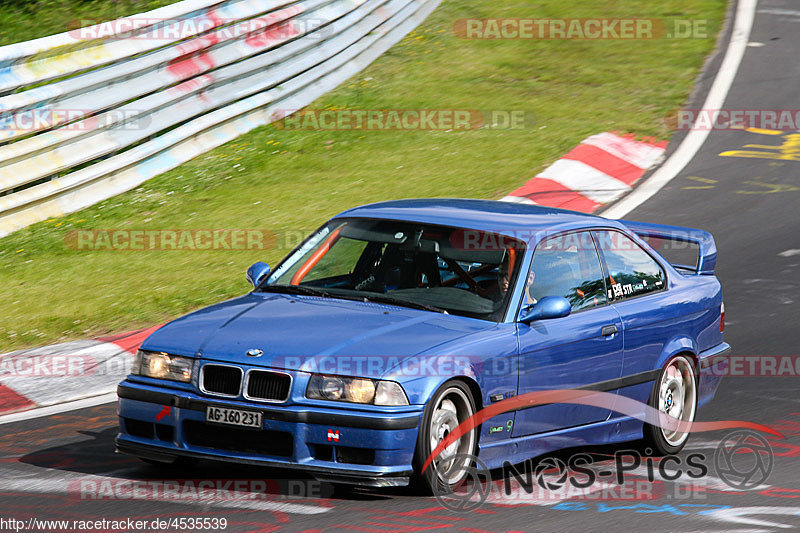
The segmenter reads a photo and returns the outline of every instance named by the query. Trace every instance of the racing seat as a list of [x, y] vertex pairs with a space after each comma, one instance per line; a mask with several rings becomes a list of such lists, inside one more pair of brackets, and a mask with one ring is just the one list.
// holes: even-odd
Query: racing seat
[[[432, 287], [441, 285], [441, 279], [436, 253], [420, 252], [407, 252], [394, 245], [388, 245], [375, 272], [375, 283], [371, 284], [368, 290], [382, 290], [384, 291], [417, 288], [424, 286]], [[422, 285], [425, 278], [426, 283]]]

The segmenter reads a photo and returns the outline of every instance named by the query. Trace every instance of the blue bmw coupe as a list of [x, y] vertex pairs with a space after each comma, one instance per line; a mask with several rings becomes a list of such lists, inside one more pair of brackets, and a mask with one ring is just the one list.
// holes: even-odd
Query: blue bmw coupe
[[[622, 413], [616, 402], [635, 401], [679, 421], [693, 422], [698, 408], [712, 398], [721, 378], [702, 370], [730, 349], [723, 341], [724, 309], [720, 284], [714, 274], [716, 247], [710, 233], [692, 229], [615, 220], [545, 207], [479, 200], [431, 199], [386, 202], [351, 209], [331, 219], [272, 269], [257, 262], [246, 273], [255, 290], [246, 295], [193, 312], [158, 329], [140, 347], [131, 374], [118, 386], [120, 426], [116, 449], [152, 463], [186, 462], [204, 458], [304, 470], [322, 480], [377, 486], [404, 485], [414, 480], [429, 488], [458, 483], [462, 457], [477, 456], [489, 469], [565, 447], [645, 439], [657, 453], [675, 453], [683, 447], [690, 432]], [[489, 409], [531, 393], [556, 389], [600, 391], [618, 400], [604, 403], [556, 403]], [[456, 438], [449, 437], [460, 425], [469, 428]], [[690, 261], [666, 260], [672, 255], [690, 256]], [[430, 456], [433, 468], [423, 468]]]

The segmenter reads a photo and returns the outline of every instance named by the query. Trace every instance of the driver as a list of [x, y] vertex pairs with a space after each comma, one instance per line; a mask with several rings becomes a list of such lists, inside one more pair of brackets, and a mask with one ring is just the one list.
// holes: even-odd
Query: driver
[[489, 287], [489, 295], [492, 300], [496, 302], [500, 302], [504, 299], [509, 288], [509, 262], [508, 255], [505, 255], [499, 267], [496, 282]]
[[533, 295], [533, 285], [535, 277], [535, 273], [532, 269], [528, 275], [528, 277], [524, 294], [525, 296], [527, 305], [535, 305], [537, 302], [536, 298]]

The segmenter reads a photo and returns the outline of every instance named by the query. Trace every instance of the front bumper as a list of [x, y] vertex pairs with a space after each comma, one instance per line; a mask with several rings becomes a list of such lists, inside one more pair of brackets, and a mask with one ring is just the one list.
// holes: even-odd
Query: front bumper
[[[116, 439], [117, 452], [163, 461], [182, 456], [303, 470], [320, 480], [375, 486], [395, 486], [408, 484], [412, 470], [412, 460], [423, 406], [411, 406], [404, 412], [374, 413], [344, 409], [322, 409], [299, 405], [270, 406], [265, 404], [239, 400], [225, 400], [202, 396], [191, 392], [144, 385], [126, 380], [118, 386], [120, 431]], [[262, 412], [263, 429], [250, 429], [206, 423], [206, 409], [208, 405]]]

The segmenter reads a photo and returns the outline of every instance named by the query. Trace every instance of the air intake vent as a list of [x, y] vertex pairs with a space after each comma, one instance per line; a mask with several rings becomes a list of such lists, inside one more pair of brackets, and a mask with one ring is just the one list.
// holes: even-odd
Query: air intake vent
[[247, 375], [247, 384], [245, 397], [254, 400], [282, 402], [286, 401], [289, 397], [291, 385], [291, 377], [287, 374], [269, 371], [251, 370]]
[[203, 366], [200, 382], [201, 391], [212, 394], [235, 397], [239, 395], [241, 389], [242, 373], [242, 369], [238, 367], [210, 364]]
[[154, 424], [152, 423], [128, 418], [124, 418], [125, 429], [127, 433], [133, 436], [148, 439], [154, 439]]
[[183, 433], [186, 443], [190, 445], [229, 451], [244, 453], [262, 454], [271, 456], [290, 457], [293, 453], [293, 438], [291, 434], [286, 432], [248, 429], [232, 427], [221, 431], [219, 427], [206, 424], [201, 421], [184, 421]]

